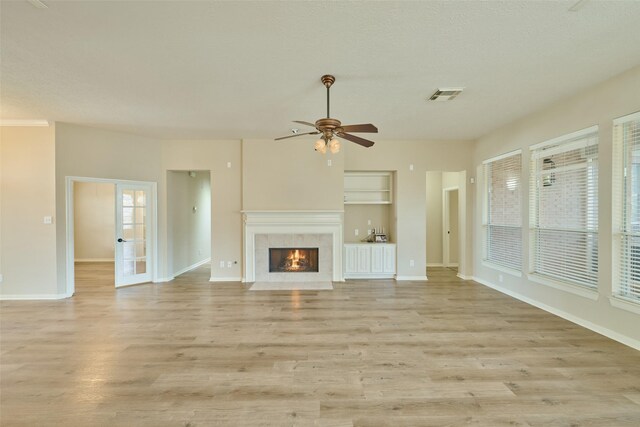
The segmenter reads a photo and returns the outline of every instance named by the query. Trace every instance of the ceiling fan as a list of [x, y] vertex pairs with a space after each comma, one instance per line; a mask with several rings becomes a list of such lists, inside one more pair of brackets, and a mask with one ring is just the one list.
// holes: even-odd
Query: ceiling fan
[[295, 121], [293, 122], [313, 127], [317, 130], [311, 132], [299, 133], [295, 129], [293, 135], [277, 138], [274, 140], [281, 140], [306, 135], [321, 135], [320, 139], [316, 142], [314, 147], [316, 151], [325, 154], [328, 148], [333, 154], [339, 152], [340, 142], [335, 137], [340, 137], [365, 147], [370, 147], [374, 145], [374, 142], [348, 133], [348, 132], [365, 133], [377, 133], [378, 129], [372, 124], [342, 125], [339, 120], [330, 117], [330, 88], [335, 81], [335, 77], [331, 75], [325, 75], [321, 77], [321, 81], [327, 89], [327, 117], [319, 119], [314, 123], [303, 121]]

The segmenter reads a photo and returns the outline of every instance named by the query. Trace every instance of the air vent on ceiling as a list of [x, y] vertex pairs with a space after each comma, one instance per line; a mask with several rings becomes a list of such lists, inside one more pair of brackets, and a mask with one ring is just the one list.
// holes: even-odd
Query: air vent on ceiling
[[26, 0], [34, 7], [40, 9], [47, 9], [48, 7], [46, 4], [39, 0]]
[[428, 99], [434, 101], [448, 101], [453, 99], [462, 92], [464, 88], [460, 87], [454, 88], [440, 88]]

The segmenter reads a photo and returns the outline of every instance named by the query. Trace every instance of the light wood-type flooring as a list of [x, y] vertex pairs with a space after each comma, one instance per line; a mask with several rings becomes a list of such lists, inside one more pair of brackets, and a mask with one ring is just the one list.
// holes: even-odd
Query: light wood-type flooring
[[248, 291], [249, 286], [237, 283], [209, 283], [209, 270], [203, 267], [164, 284], [148, 284], [114, 290], [112, 267], [108, 264], [79, 264], [76, 297], [58, 301], [6, 301], [1, 303], [1, 374], [0, 419], [2, 426], [353, 426], [640, 426], [640, 352], [476, 283], [460, 280], [448, 269], [429, 270], [429, 282], [355, 281], [334, 284], [334, 291]]

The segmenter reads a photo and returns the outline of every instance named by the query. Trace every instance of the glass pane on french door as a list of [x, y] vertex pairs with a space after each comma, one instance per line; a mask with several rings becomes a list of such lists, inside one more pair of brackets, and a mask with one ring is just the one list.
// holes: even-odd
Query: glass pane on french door
[[116, 286], [122, 286], [146, 282], [151, 280], [149, 269], [148, 231], [147, 213], [150, 188], [143, 185], [117, 184], [117, 210], [116, 215], [117, 225], [116, 260]]

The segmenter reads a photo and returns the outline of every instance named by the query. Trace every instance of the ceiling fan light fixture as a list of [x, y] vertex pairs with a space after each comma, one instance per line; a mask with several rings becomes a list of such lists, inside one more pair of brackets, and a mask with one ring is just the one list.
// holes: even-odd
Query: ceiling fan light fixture
[[329, 149], [332, 154], [335, 154], [339, 152], [340, 150], [341, 145], [339, 140], [334, 138], [328, 144]]
[[322, 154], [325, 154], [327, 150], [327, 146], [325, 141], [324, 139], [320, 139], [316, 141], [314, 147], [315, 151], [316, 151]]

